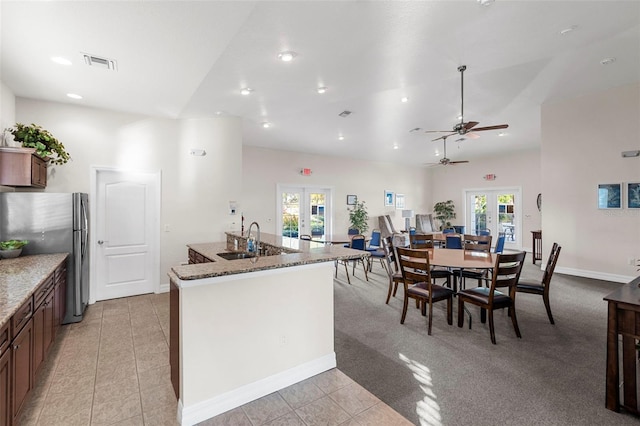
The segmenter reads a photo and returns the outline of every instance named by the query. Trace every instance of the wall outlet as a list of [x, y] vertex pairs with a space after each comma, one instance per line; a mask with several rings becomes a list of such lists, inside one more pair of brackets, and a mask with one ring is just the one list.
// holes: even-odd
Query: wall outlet
[[635, 259], [630, 257], [629, 259], [628, 257], [628, 264], [631, 265], [635, 265], [635, 261], [636, 261]]

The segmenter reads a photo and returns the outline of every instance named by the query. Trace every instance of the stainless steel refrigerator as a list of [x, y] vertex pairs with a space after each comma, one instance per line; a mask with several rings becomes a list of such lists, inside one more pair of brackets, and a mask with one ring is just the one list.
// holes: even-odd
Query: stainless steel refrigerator
[[12, 193], [0, 193], [0, 240], [19, 239], [29, 240], [29, 244], [23, 247], [22, 255], [57, 253], [66, 252], [70, 254], [67, 265], [67, 309], [63, 323], [71, 323], [81, 321], [89, 299], [89, 255], [88, 238], [89, 234], [88, 194], [80, 193], [10, 192]]

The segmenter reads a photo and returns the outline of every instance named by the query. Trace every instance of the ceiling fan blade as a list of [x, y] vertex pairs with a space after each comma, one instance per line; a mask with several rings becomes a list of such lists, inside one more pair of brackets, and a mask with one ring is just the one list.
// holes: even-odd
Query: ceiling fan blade
[[497, 125], [484, 127], [478, 128], [473, 129], [474, 132], [481, 131], [491, 130], [504, 129], [509, 127], [508, 124], [503, 124], [501, 125]]
[[435, 130], [431, 130], [433, 131], [424, 131], [424, 133], [449, 133], [452, 131], [450, 130], [445, 130], [447, 131], [443, 130], [441, 131]]
[[472, 121], [471, 122], [465, 123], [463, 127], [467, 132], [469, 130], [480, 123]]
[[469, 163], [469, 161], [465, 160], [461, 160], [459, 161], [449, 161], [448, 164], [458, 164]]
[[450, 133], [446, 135], [444, 135], [442, 136], [432, 140], [433, 141], [441, 140], [442, 139], [446, 141], [447, 138], [453, 135], [458, 134], [456, 133]]

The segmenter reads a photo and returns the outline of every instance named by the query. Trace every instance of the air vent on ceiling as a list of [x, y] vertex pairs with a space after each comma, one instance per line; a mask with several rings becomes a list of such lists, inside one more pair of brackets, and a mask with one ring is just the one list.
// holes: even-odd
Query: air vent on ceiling
[[87, 65], [94, 67], [116, 71], [117, 71], [117, 63], [115, 60], [84, 53], [83, 54], [84, 60]]
[[338, 114], [341, 117], [345, 118], [349, 116], [352, 112], [347, 110], [344, 111]]

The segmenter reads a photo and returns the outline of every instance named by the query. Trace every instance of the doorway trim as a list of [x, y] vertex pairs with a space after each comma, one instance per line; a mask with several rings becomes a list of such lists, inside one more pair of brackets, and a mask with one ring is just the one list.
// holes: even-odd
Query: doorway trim
[[89, 304], [96, 304], [97, 284], [96, 269], [97, 257], [96, 255], [98, 246], [96, 233], [97, 219], [97, 212], [96, 207], [97, 203], [98, 181], [98, 173], [103, 172], [130, 173], [136, 173], [149, 175], [153, 181], [155, 188], [156, 203], [155, 207], [156, 215], [156, 223], [152, 228], [154, 231], [150, 238], [152, 249], [151, 255], [157, 267], [152, 269], [153, 292], [157, 294], [161, 292], [160, 277], [160, 227], [161, 205], [161, 171], [135, 170], [116, 167], [102, 166], [90, 166], [90, 179], [89, 208], [90, 215], [89, 222], [90, 223], [89, 242], [90, 252], [95, 254], [90, 256], [90, 279]]

